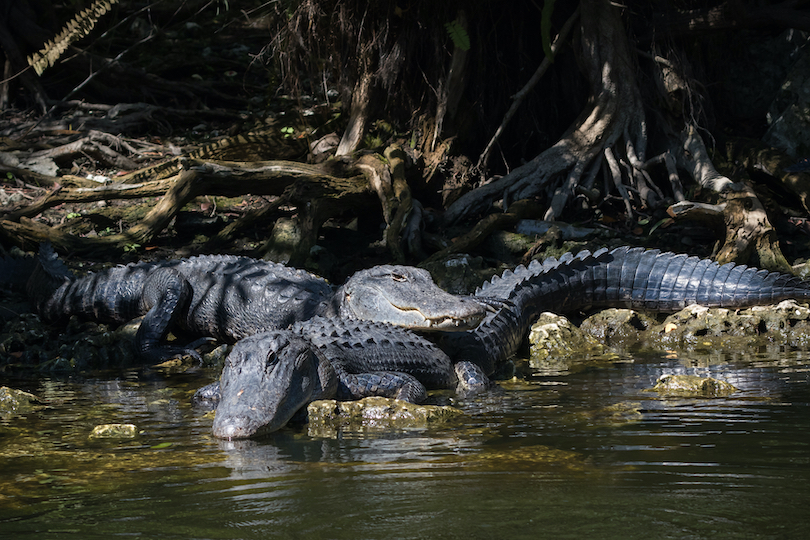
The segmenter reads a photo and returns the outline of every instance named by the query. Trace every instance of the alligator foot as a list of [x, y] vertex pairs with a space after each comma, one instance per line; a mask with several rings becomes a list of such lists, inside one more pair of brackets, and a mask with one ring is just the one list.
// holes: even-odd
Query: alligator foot
[[158, 347], [153, 347], [141, 348], [138, 352], [140, 358], [144, 359], [147, 363], [154, 364], [161, 363], [173, 359], [188, 356], [194, 359], [197, 363], [202, 364], [203, 360], [201, 355], [193, 348], [189, 347], [162, 346]]
[[492, 381], [489, 378], [481, 367], [469, 361], [461, 361], [454, 364], [455, 373], [458, 379], [456, 393], [459, 397], [464, 398], [491, 391], [499, 387]]
[[192, 397], [192, 402], [196, 405], [206, 407], [212, 409], [212, 410], [216, 408], [221, 398], [220, 381], [216, 381], [198, 389]]

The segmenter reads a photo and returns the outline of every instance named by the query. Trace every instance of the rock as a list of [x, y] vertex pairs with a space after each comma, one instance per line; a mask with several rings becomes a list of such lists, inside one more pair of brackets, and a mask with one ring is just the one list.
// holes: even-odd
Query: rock
[[583, 332], [571, 323], [567, 318], [547, 312], [542, 314], [531, 328], [529, 336], [530, 350], [530, 366], [535, 369], [546, 369], [574, 354], [598, 354], [604, 352], [604, 347], [596, 338]]
[[641, 339], [641, 333], [647, 330], [656, 324], [655, 320], [644, 314], [630, 309], [610, 308], [599, 312], [587, 318], [580, 326], [580, 330], [607, 345], [628, 345], [637, 342]]
[[138, 428], [133, 424], [120, 424], [105, 424], [95, 426], [89, 436], [91, 438], [134, 438], [138, 433]]
[[737, 388], [727, 382], [710, 377], [701, 377], [693, 375], [683, 375], [667, 374], [658, 378], [654, 387], [645, 391], [654, 391], [663, 396], [674, 397], [689, 397], [706, 398], [725, 397], [737, 391]]
[[333, 437], [341, 429], [356, 431], [372, 429], [387, 430], [425, 428], [431, 424], [450, 420], [464, 414], [460, 410], [450, 406], [419, 405], [382, 397], [369, 397], [356, 401], [321, 400], [312, 402], [307, 406], [308, 420], [308, 429], [310, 436]]
[[708, 308], [697, 305], [692, 305], [666, 318], [662, 324], [652, 326], [647, 332], [645, 338], [652, 345], [701, 346], [731, 348], [752, 345], [749, 338], [754, 337], [779, 341], [784, 345], [793, 346], [806, 346], [810, 344], [810, 309], [791, 300], [786, 300], [775, 306], [756, 306], [748, 309], [736, 310], [721, 308]]
[[0, 388], [0, 415], [2, 415], [25, 412], [33, 409], [36, 404], [40, 403], [40, 400], [32, 394], [4, 386]]

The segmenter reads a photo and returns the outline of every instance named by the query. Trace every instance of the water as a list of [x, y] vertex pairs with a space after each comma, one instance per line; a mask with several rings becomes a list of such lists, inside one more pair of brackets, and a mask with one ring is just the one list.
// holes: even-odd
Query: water
[[[283, 538], [287, 539], [494, 538], [805, 538], [810, 517], [810, 354], [784, 351], [771, 357], [755, 355], [715, 365], [698, 357], [648, 356], [541, 374], [524, 381], [504, 383], [504, 395], [457, 403], [467, 413], [463, 420], [426, 429], [344, 431], [334, 438], [310, 436], [306, 427], [287, 429], [265, 440], [234, 443], [215, 440], [209, 434], [212, 418], [190, 405], [190, 394], [205, 382], [191, 375], [138, 376], [72, 381], [44, 380], [12, 384], [37, 394], [47, 403], [43, 409], [0, 421], [0, 536], [18, 538], [85, 538], [139, 535], [148, 538]], [[686, 372], [723, 378], [740, 388], [732, 397], [715, 399], [669, 399], [644, 391], [664, 372]], [[117, 422], [135, 423], [142, 432], [132, 440], [88, 439], [94, 425]]]

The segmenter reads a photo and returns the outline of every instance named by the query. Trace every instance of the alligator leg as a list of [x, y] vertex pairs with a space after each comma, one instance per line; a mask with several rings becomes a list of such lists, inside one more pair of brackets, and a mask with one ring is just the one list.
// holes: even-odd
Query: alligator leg
[[215, 409], [221, 398], [221, 394], [220, 381], [216, 381], [198, 389], [192, 397], [192, 401], [196, 404], [202, 406], [210, 407], [210, 409]]
[[146, 313], [137, 332], [135, 342], [138, 354], [149, 361], [161, 361], [179, 356], [188, 355], [201, 362], [201, 357], [193, 348], [165, 345], [165, 339], [169, 332], [186, 312], [191, 301], [193, 293], [191, 285], [185, 277], [173, 268], [159, 268], [149, 274], [145, 282], [141, 303]]
[[339, 379], [337, 399], [342, 400], [356, 400], [371, 396], [378, 396], [396, 399], [414, 403], [421, 403], [428, 397], [424, 385], [411, 375], [392, 371], [374, 372], [355, 374], [348, 373], [339, 366], [334, 366]]

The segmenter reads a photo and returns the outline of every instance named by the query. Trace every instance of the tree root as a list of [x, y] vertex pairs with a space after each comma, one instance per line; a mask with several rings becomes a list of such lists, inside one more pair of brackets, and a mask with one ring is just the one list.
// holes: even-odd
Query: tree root
[[281, 195], [287, 193], [290, 203], [302, 208], [316, 200], [321, 200], [308, 228], [313, 231], [309, 236], [315, 235], [323, 220], [347, 209], [362, 207], [367, 204], [368, 183], [363, 176], [340, 178], [326, 174], [321, 167], [293, 162], [272, 161], [247, 163], [188, 160], [188, 168], [170, 179], [139, 185], [118, 186], [114, 190], [108, 186], [92, 190], [81, 188], [69, 190], [61, 194], [51, 194], [35, 208], [43, 208], [53, 204], [57, 198], [78, 202], [128, 197], [154, 195], [163, 189], [161, 200], [141, 221], [120, 234], [94, 238], [81, 238], [32, 222], [22, 215], [19, 224], [9, 220], [0, 221], [3, 236], [17, 244], [50, 241], [56, 248], [85, 253], [99, 249], [121, 249], [127, 245], [148, 243], [164, 230], [180, 209], [197, 196], [206, 195], [237, 196], [249, 193], [260, 195]]
[[668, 208], [669, 215], [677, 219], [694, 219], [707, 222], [718, 229], [725, 228], [725, 237], [722, 245], [713, 258], [721, 265], [730, 262], [745, 264], [755, 255], [757, 266], [773, 271], [792, 273], [792, 269], [779, 248], [776, 232], [770, 223], [764, 208], [754, 192], [747, 187], [740, 191], [728, 192], [724, 195], [725, 203], [714, 205], [686, 201], [680, 202]]
[[433, 254], [422, 262], [420, 266], [439, 261], [451, 254], [468, 252], [485, 240], [493, 232], [511, 226], [521, 219], [530, 217], [537, 212], [536, 206], [529, 200], [521, 200], [514, 203], [507, 212], [491, 214], [481, 220], [468, 232], [457, 239], [449, 246]]
[[[647, 141], [646, 126], [641, 99], [635, 80], [628, 43], [618, 8], [605, 1], [586, 0], [581, 3], [582, 50], [591, 87], [589, 105], [558, 142], [526, 164], [515, 169], [502, 178], [465, 194], [446, 210], [445, 222], [453, 223], [464, 217], [486, 210], [495, 199], [503, 197], [505, 209], [510, 201], [531, 197], [545, 193], [552, 196], [544, 218], [550, 220], [560, 216], [567, 201], [579, 184], [589, 189], [601, 166], [601, 157], [608, 161], [609, 177], [613, 179], [626, 177], [634, 194], [639, 196], [646, 205], [655, 205], [658, 194], [651, 188], [643, 169]], [[630, 193], [621, 195], [629, 201]]]

